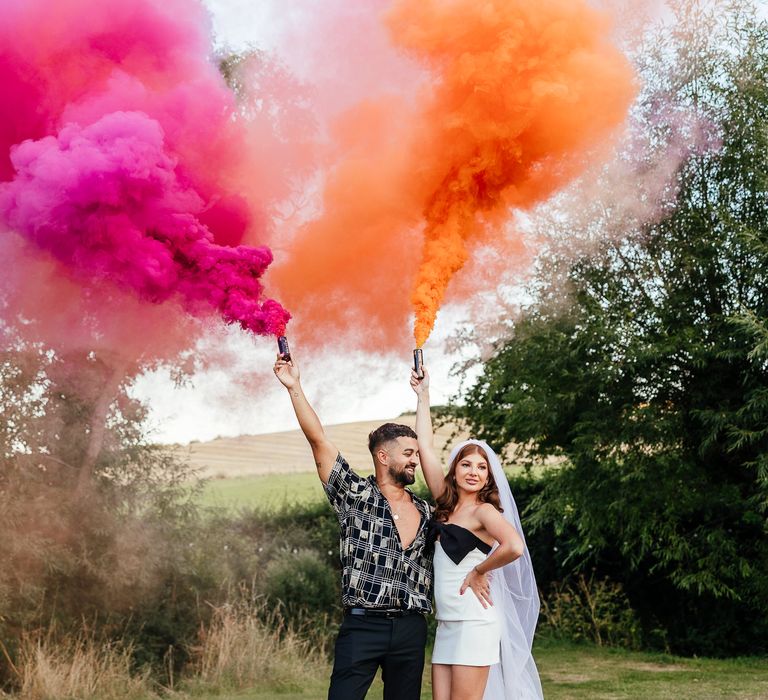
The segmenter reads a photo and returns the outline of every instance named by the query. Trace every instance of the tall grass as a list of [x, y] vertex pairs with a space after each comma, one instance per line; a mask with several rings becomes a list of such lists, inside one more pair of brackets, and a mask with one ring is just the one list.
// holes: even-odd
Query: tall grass
[[232, 690], [254, 687], [279, 691], [300, 691], [307, 678], [327, 673], [327, 661], [319, 644], [313, 643], [304, 635], [285, 625], [279, 611], [267, 613], [262, 602], [256, 601], [223, 606], [216, 609], [209, 627], [201, 630], [201, 645], [193, 650], [194, 664], [193, 674], [184, 685], [192, 692], [212, 688]]
[[132, 650], [130, 646], [100, 641], [85, 633], [75, 638], [57, 637], [50, 633], [44, 636], [26, 635], [21, 642], [18, 660], [14, 667], [18, 683], [18, 692], [13, 696], [23, 700], [146, 700], [155, 697], [148, 672], [138, 673], [132, 669]]
[[174, 663], [169, 659], [169, 671], [162, 686], [151, 678], [149, 670], [137, 671], [133, 664], [133, 650], [130, 645], [99, 640], [86, 631], [75, 637], [58, 634], [28, 635], [22, 638], [15, 661], [5, 656], [16, 678], [14, 694], [0, 693], [0, 697], [16, 700], [159, 700], [160, 696], [178, 698], [252, 688], [279, 693], [301, 691], [307, 682], [324, 678], [327, 674], [328, 664], [321, 635], [286, 625], [279, 611], [268, 611], [262, 598], [241, 598], [234, 603], [215, 608], [208, 625], [201, 625], [198, 644], [191, 648], [191, 661], [177, 683], [171, 671]]

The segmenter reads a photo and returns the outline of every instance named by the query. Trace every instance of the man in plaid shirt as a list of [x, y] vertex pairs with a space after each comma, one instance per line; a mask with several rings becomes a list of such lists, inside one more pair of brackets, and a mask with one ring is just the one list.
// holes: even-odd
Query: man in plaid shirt
[[299, 371], [295, 361], [279, 356], [273, 369], [280, 382], [288, 389], [299, 424], [311, 446], [319, 476], [340, 524], [340, 555], [342, 567], [342, 601], [345, 613], [336, 643], [334, 664], [328, 696], [329, 700], [363, 700], [380, 666], [384, 683], [384, 700], [419, 700], [427, 631], [425, 614], [431, 612], [432, 588], [432, 554], [427, 545], [427, 527], [431, 507], [407, 488], [414, 480], [419, 461], [416, 434], [407, 426], [390, 423], [381, 426], [369, 435], [369, 446], [376, 474], [366, 479], [356, 474], [331, 442], [301, 388]]

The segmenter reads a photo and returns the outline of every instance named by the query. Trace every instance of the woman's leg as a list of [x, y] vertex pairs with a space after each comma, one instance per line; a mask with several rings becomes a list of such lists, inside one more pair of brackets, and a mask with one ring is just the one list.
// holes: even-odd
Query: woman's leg
[[450, 667], [451, 671], [450, 690], [450, 700], [482, 700], [488, 678], [490, 666], [470, 666], [454, 665]]
[[432, 694], [433, 700], [451, 700], [451, 672], [452, 666], [444, 664], [433, 664], [431, 668], [432, 678]]

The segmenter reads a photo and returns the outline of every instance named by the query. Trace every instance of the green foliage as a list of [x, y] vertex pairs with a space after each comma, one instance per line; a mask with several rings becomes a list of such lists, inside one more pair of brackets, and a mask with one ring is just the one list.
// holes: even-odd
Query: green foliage
[[[677, 22], [644, 49], [645, 92], [634, 117], [635, 126], [660, 153], [685, 136], [691, 139], [673, 185], [661, 197], [664, 216], [638, 227], [612, 231], [611, 212], [588, 212], [586, 229], [608, 233], [594, 255], [570, 256], [552, 249], [545, 255], [531, 293], [534, 298], [468, 395], [463, 413], [478, 436], [499, 447], [512, 443], [526, 445], [535, 456], [565, 456], [563, 467], [545, 479], [543, 490], [528, 510], [528, 523], [557, 537], [568, 556], [562, 564], [576, 571], [597, 566], [599, 574], [621, 582], [648, 635], [663, 626], [673, 648], [687, 652], [722, 653], [763, 650], [768, 636], [768, 470], [768, 365], [766, 361], [768, 304], [768, 29], [749, 3], [677, 4]], [[569, 236], [583, 223], [573, 217], [560, 224]], [[674, 136], [676, 115], [691, 122]]]
[[262, 588], [269, 600], [282, 605], [288, 618], [295, 618], [303, 613], [311, 617], [320, 617], [333, 611], [339, 600], [338, 573], [313, 550], [304, 549], [284, 552], [282, 556], [277, 557], [270, 562], [265, 571]]
[[574, 581], [560, 583], [554, 586], [542, 602], [541, 625], [558, 638], [581, 642], [590, 642], [600, 646], [611, 646], [635, 649], [640, 645], [640, 627], [639, 622], [620, 584], [606, 580], [597, 580], [592, 576], [578, 575]]
[[243, 560], [243, 553], [237, 551], [238, 542], [245, 543], [261, 562], [267, 562], [274, 558], [282, 556], [284, 552], [303, 549], [310, 549], [316, 552], [323, 561], [333, 566], [339, 567], [338, 547], [339, 535], [338, 522], [334, 513], [326, 502], [300, 503], [294, 504], [285, 503], [276, 508], [242, 511], [236, 518], [223, 512], [213, 521], [219, 521], [229, 532], [222, 541], [229, 547], [231, 569], [237, 572], [237, 579], [247, 579], [246, 571], [237, 569], [237, 562]]
[[[91, 631], [107, 638], [129, 636], [134, 657], [141, 662], [161, 660], [169, 645], [193, 636], [199, 623], [199, 593], [219, 586], [218, 572], [194, 569], [188, 539], [192, 530], [200, 528], [187, 468], [167, 449], [153, 445], [146, 435], [144, 407], [126, 394], [125, 368], [105, 362], [94, 352], [61, 354], [18, 338], [7, 345], [0, 359], [0, 509], [3, 515], [3, 536], [0, 540], [0, 642], [14, 655], [27, 631], [53, 629], [60, 635], [77, 634], [86, 619]], [[4, 327], [5, 339], [12, 336], [11, 329]], [[0, 683], [15, 679], [0, 676]]]

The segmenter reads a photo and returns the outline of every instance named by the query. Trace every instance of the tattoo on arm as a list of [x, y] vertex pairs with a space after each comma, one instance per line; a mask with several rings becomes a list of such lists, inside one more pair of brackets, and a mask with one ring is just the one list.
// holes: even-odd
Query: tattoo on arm
[[297, 391], [293, 391], [292, 393], [295, 398], [298, 398], [299, 394], [299, 392]]

